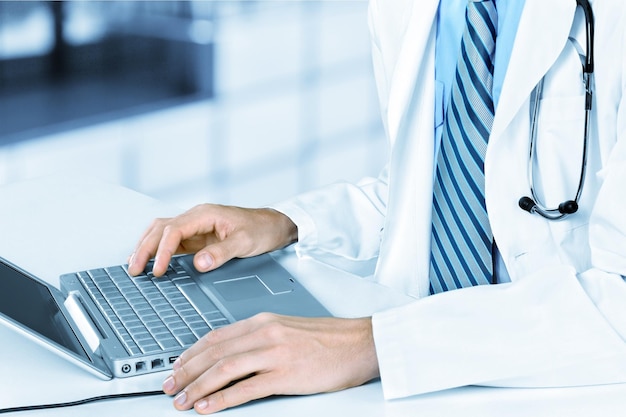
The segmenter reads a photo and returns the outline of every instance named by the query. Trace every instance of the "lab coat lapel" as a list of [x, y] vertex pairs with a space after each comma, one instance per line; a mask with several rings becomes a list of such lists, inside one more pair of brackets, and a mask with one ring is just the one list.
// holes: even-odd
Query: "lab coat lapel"
[[[421, 63], [428, 47], [429, 35], [435, 23], [439, 0], [419, 0], [414, 2], [409, 17], [403, 24], [398, 24], [397, 30], [405, 32], [403, 36], [396, 36], [402, 39], [402, 44], [394, 67], [389, 90], [388, 117], [389, 134], [392, 141], [396, 138], [411, 96], [414, 92], [415, 83], [417, 79], [423, 79], [419, 75]], [[384, 7], [393, 7], [390, 3]]]
[[389, 94], [387, 112], [387, 126], [390, 140], [393, 144], [389, 175], [390, 181], [388, 198], [390, 210], [387, 214], [376, 274], [378, 282], [417, 297], [428, 295], [428, 263], [430, 247], [430, 212], [432, 205], [432, 182], [422, 180], [432, 175], [434, 146], [433, 142], [435, 86], [434, 73], [434, 49], [438, 0], [413, 0], [404, 3], [404, 8], [397, 3], [386, 0], [385, 7], [398, 9], [390, 11], [399, 22], [386, 25], [384, 33], [379, 33], [388, 41], [403, 42], [397, 52], [388, 57], [387, 68], [393, 71], [389, 83]]
[[510, 60], [504, 82], [492, 130], [492, 139], [497, 139], [507, 127], [540, 80], [548, 71], [556, 61], [566, 44], [572, 25], [576, 8], [576, 2], [572, 0], [527, 0], [520, 21]]

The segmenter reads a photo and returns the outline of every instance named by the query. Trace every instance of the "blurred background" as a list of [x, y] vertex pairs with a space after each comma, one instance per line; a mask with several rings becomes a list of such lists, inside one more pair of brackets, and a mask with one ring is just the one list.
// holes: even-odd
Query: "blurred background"
[[388, 155], [379, 113], [371, 64], [366, 1], [208, 1], [82, 1], [0, 1], [0, 185], [61, 172], [94, 177], [126, 186], [185, 209], [203, 201], [258, 207], [331, 182], [377, 175]]

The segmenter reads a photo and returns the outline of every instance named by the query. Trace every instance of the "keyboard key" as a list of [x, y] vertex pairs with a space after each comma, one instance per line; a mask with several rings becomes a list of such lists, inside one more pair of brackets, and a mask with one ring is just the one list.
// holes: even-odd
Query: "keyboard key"
[[187, 325], [191, 328], [193, 325], [198, 324], [205, 324], [206, 320], [204, 319], [194, 311], [193, 314], [186, 314], [182, 316], [183, 319]]
[[183, 294], [190, 302], [200, 314], [205, 313], [212, 312], [218, 310], [217, 308], [202, 291], [197, 284], [193, 283], [189, 283], [187, 284], [179, 285], [178, 287]]
[[200, 323], [202, 324], [197, 324], [190, 326], [191, 329], [195, 336], [199, 339], [208, 333], [211, 329], [209, 326], [204, 323]]
[[171, 337], [169, 338], [163, 338], [158, 340], [159, 343], [162, 348], [162, 349], [166, 349], [175, 348], [181, 347], [181, 345], [175, 338]]
[[179, 275], [187, 274], [184, 268], [178, 263], [179, 262], [175, 260], [170, 264], [173, 270]]
[[162, 349], [159, 345], [155, 343], [153, 343], [149, 344], [140, 346], [141, 349], [143, 353], [152, 353], [161, 351]]
[[221, 320], [226, 320], [226, 319], [222, 313], [218, 311], [211, 311], [213, 312], [202, 313], [202, 318], [208, 323], [212, 321]]
[[145, 331], [140, 331], [134, 334], [133, 338], [139, 345], [143, 345], [147, 342], [154, 342], [154, 338], [151, 335], [147, 330], [143, 330]]
[[128, 351], [131, 355], [138, 355], [142, 353], [141, 349], [137, 346], [135, 345], [131, 346], [126, 346]]
[[180, 342], [183, 347], [192, 345], [196, 342], [198, 338], [195, 335], [191, 334], [187, 334], [185, 335], [177, 336], [178, 341]]

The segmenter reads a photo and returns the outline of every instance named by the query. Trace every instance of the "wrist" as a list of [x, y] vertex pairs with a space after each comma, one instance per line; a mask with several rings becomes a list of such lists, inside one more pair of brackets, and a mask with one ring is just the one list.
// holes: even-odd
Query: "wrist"
[[288, 216], [277, 210], [271, 208], [262, 209], [273, 219], [269, 222], [273, 227], [277, 243], [275, 249], [280, 249], [298, 241], [298, 229], [296, 225]]

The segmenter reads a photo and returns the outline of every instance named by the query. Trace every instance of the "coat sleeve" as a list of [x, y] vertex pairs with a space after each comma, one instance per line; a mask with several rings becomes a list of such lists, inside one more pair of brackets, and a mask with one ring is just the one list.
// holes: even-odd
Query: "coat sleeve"
[[366, 178], [355, 184], [344, 182], [333, 184], [298, 196], [292, 199], [271, 206], [287, 216], [298, 226], [298, 241], [294, 247], [299, 256], [310, 256], [317, 260], [358, 275], [365, 276], [373, 274], [378, 254], [386, 210], [387, 184], [387, 169], [385, 168], [378, 178]]

